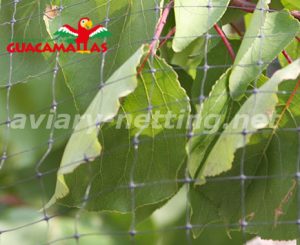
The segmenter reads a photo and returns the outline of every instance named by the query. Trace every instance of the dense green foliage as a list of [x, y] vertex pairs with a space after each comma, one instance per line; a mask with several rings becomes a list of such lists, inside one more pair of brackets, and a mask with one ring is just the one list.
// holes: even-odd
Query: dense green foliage
[[[211, 0], [211, 7], [207, 8], [207, 0], [175, 0], [165, 23], [159, 22], [168, 1], [160, 1], [159, 9], [154, 0], [136, 1], [117, 1], [95, 0], [78, 3], [68, 0], [17, 2], [15, 14], [13, 4], [10, 0], [0, 0], [0, 158], [7, 145], [7, 157], [0, 171], [0, 231], [41, 220], [41, 209], [50, 216], [58, 214], [56, 218], [50, 219], [48, 229], [42, 220], [35, 225], [0, 235], [3, 244], [38, 244], [74, 235], [74, 222], [80, 234], [99, 233], [95, 236], [87, 236], [80, 239], [81, 244], [131, 244], [128, 232], [133, 226], [138, 233], [136, 237], [137, 244], [183, 244], [187, 243], [185, 225], [191, 223], [191, 244], [238, 244], [257, 235], [267, 239], [287, 240], [300, 238], [299, 228], [295, 223], [299, 218], [298, 180], [295, 176], [299, 168], [299, 155], [300, 95], [297, 89], [300, 72], [300, 41], [296, 39], [300, 32], [300, 23], [290, 12], [300, 9], [300, 5], [292, 0], [272, 1], [268, 0], [252, 1], [258, 5], [252, 14], [233, 8], [229, 0]], [[76, 26], [79, 19], [87, 16], [95, 22], [107, 21], [107, 28], [112, 35], [106, 39], [109, 49], [106, 54], [50, 53], [16, 53], [11, 56], [5, 52], [8, 42], [53, 42], [53, 35], [63, 23]], [[21, 114], [27, 115], [25, 128], [7, 128], [5, 121]], [[62, 114], [75, 118], [77, 114], [81, 116], [74, 128], [63, 126]], [[46, 115], [37, 129], [32, 128], [28, 122], [38, 115]], [[226, 46], [217, 32], [217, 26], [222, 27], [230, 44]], [[153, 36], [162, 25], [163, 29], [160, 42], [153, 41]], [[240, 221], [249, 223], [245, 228], [246, 236], [242, 236]], [[163, 39], [176, 25], [176, 32], [165, 41]], [[271, 72], [273, 60], [279, 61], [275, 73]], [[55, 117], [56, 122], [48, 127], [47, 117]], [[290, 65], [283, 53], [284, 49], [293, 61]], [[230, 57], [230, 46], [236, 54], [234, 61]], [[251, 121], [244, 123], [239, 119], [246, 115]], [[139, 126], [129, 123], [137, 120], [145, 123]], [[17, 22], [13, 25], [9, 24], [13, 15]], [[61, 12], [56, 9], [61, 3], [64, 7]], [[173, 117], [155, 117], [159, 113]], [[240, 33], [228, 23], [241, 28]], [[71, 239], [60, 244], [74, 244]], [[165, 126], [170, 122], [178, 127]], [[261, 115], [267, 116], [270, 120], [266, 121]], [[119, 124], [119, 117], [125, 119]], [[17, 119], [11, 126], [17, 126]], [[11, 83], [11, 89], [6, 88]]]

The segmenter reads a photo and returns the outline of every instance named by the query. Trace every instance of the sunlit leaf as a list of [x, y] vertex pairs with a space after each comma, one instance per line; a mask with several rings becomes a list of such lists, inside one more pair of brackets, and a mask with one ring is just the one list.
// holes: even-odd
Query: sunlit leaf
[[268, 65], [294, 38], [299, 29], [299, 22], [295, 19], [286, 11], [270, 13], [266, 11], [260, 11], [259, 8], [268, 9], [269, 0], [260, 0], [257, 6], [257, 10], [254, 12], [251, 23], [245, 34], [241, 47], [237, 55], [229, 81], [229, 85], [231, 96], [236, 100], [240, 99], [244, 94], [249, 84], [257, 78]]
[[[206, 176], [215, 176], [231, 169], [235, 151], [244, 146], [250, 141], [251, 134], [247, 134], [247, 132], [253, 133], [260, 129], [267, 127], [271, 122], [271, 118], [278, 100], [276, 93], [278, 89], [279, 84], [287, 80], [294, 80], [300, 75], [300, 61], [299, 59], [285, 68], [275, 73], [272, 78], [259, 88], [257, 92], [249, 97], [222, 133], [208, 155], [203, 166], [202, 166], [198, 176], [199, 180], [199, 184]], [[240, 120], [246, 116], [246, 120]], [[243, 132], [246, 132], [245, 136]]]
[[52, 205], [56, 199], [61, 198], [67, 195], [69, 191], [64, 179], [64, 174], [71, 173], [87, 159], [91, 160], [97, 157], [101, 154], [102, 147], [98, 140], [99, 127], [102, 123], [112, 119], [118, 112], [120, 105], [119, 99], [133, 92], [137, 85], [136, 68], [139, 63], [144, 51], [141, 47], [137, 52], [114, 73], [108, 80], [103, 88], [98, 91], [98, 93], [86, 111], [81, 117], [72, 134], [67, 145], [61, 162], [61, 166], [58, 172], [58, 179], [55, 193], [48, 205]]
[[214, 0], [210, 1], [211, 5], [212, 6], [208, 7], [208, 0], [200, 0], [196, 1], [192, 0], [175, 0], [175, 4], [174, 7], [175, 11], [176, 27], [176, 32], [173, 43], [173, 48], [175, 52], [179, 52], [185, 49], [189, 44], [200, 36], [206, 33], [214, 24], [218, 22], [225, 12], [228, 4], [229, 4], [229, 0]]

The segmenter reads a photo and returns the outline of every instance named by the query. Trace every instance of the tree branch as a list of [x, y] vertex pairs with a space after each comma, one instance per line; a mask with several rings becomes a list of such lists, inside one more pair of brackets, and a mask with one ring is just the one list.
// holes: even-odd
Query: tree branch
[[[280, 120], [279, 119], [277, 124], [279, 124], [279, 123], [285, 112], [287, 111], [291, 104], [300, 86], [300, 80], [299, 80], [293, 90], [285, 105], [285, 106], [280, 116]], [[294, 61], [293, 60], [286, 51], [287, 50], [283, 50], [282, 53], [286, 59], [289, 64], [290, 64]]]
[[234, 23], [230, 23], [231, 26], [240, 37], [244, 36], [243, 35], [242, 33]]
[[214, 26], [215, 29], [222, 39], [229, 53], [232, 60], [234, 61], [235, 59], [235, 54], [233, 49], [225, 34], [221, 28], [216, 24]]
[[173, 27], [163, 39], [160, 43], [160, 44], [158, 48], [159, 49], [174, 35], [176, 31], [176, 27]]
[[289, 64], [290, 64], [294, 61], [292, 59], [286, 51], [287, 50], [283, 50], [282, 53], [286, 59]]
[[139, 76], [140, 75], [148, 60], [150, 56], [151, 55], [155, 55], [155, 49], [156, 45], [160, 38], [162, 32], [165, 25], [171, 9], [173, 7], [174, 1], [175, 0], [171, 0], [166, 6], [158, 23], [153, 39], [150, 45], [148, 54], [147, 54], [138, 70], [137, 71], [137, 76]]
[[156, 45], [160, 38], [162, 32], [167, 20], [169, 14], [172, 7], [173, 7], [174, 1], [175, 0], [171, 0], [165, 7], [159, 22], [156, 30], [154, 36], [152, 43], [150, 45], [150, 51], [153, 56], [155, 53], [155, 49]]
[[[256, 7], [257, 6], [253, 3], [249, 2], [246, 0], [232, 0], [229, 6], [234, 7], [232, 8], [237, 8], [246, 12], [251, 13], [255, 11]], [[296, 19], [300, 20], [300, 11], [299, 11], [294, 10], [290, 12]], [[270, 11], [272, 11], [271, 9]]]
[[297, 19], [300, 20], [300, 11], [293, 10], [292, 12], [291, 10], [291, 14]]
[[240, 9], [246, 12], [253, 13], [256, 8], [256, 4], [250, 2], [246, 0], [233, 0], [231, 1], [229, 6]]

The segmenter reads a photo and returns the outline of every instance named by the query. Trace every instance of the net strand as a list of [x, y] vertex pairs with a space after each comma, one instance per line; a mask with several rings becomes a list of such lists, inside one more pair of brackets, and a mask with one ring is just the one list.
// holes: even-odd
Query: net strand
[[[6, 96], [6, 113], [7, 117], [6, 122], [7, 120], [6, 126], [5, 137], [5, 141], [3, 147], [3, 152], [0, 161], [0, 170], [2, 169], [4, 165], [7, 158], [8, 142], [8, 141], [10, 134], [10, 119], [11, 121], [10, 114], [10, 95], [12, 87], [13, 67], [13, 54], [11, 53], [9, 57], [9, 75], [6, 87], [7, 91]], [[13, 40], [14, 36], [14, 32], [15, 22], [16, 24], [15, 18], [17, 11], [17, 5], [19, 2], [19, 0], [14, 0], [13, 11], [10, 23], [11, 27], [11, 38], [10, 36], [11, 41]]]

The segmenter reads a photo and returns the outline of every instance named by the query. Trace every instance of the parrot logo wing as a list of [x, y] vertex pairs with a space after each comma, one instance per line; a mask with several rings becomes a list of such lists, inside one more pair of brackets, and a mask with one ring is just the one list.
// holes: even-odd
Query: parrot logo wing
[[78, 31], [72, 27], [68, 25], [64, 25], [57, 31], [54, 34], [55, 39], [62, 39], [62, 40], [67, 42], [68, 43], [75, 43], [75, 41], [78, 36]]
[[100, 25], [99, 25], [95, 27], [89, 35], [90, 38], [92, 39], [99, 38], [103, 38], [111, 36], [111, 33], [107, 30], [108, 29]]

